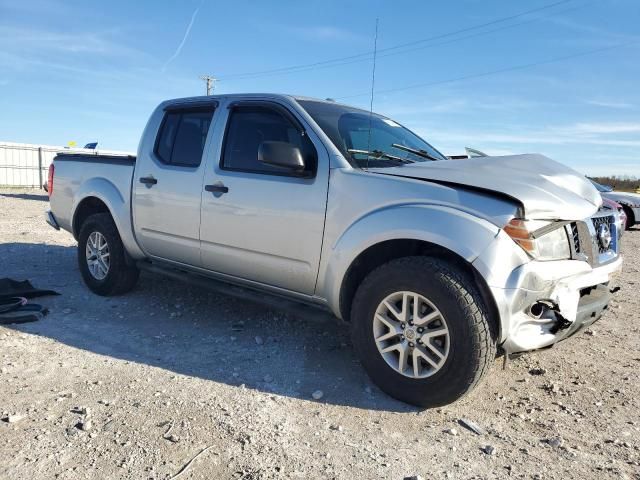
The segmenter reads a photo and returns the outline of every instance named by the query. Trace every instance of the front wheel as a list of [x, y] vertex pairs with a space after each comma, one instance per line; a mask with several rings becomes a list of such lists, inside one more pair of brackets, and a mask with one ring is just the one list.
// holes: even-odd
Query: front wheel
[[135, 266], [128, 263], [126, 257], [126, 253], [116, 226], [110, 215], [106, 213], [100, 213], [89, 216], [82, 224], [78, 238], [78, 264], [84, 281], [91, 291], [99, 295], [106, 296], [121, 294], [133, 289], [139, 277], [139, 271]]
[[486, 307], [472, 280], [463, 272], [451, 264], [429, 257], [406, 257], [389, 262], [370, 273], [357, 290], [352, 307], [352, 340], [357, 353], [367, 373], [380, 388], [393, 397], [405, 402], [422, 407], [433, 407], [451, 403], [472, 390], [489, 368], [496, 351], [495, 341], [491, 334]]

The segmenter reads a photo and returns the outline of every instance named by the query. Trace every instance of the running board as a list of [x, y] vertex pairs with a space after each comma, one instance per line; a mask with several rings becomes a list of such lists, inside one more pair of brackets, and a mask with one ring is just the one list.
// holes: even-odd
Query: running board
[[287, 297], [252, 288], [225, 282], [202, 275], [178, 269], [174, 267], [156, 264], [148, 261], [138, 261], [137, 265], [139, 269], [150, 273], [163, 275], [180, 281], [185, 282], [219, 293], [258, 304], [267, 306], [290, 313], [302, 318], [323, 321], [339, 321], [336, 317], [322, 306], [295, 300]]

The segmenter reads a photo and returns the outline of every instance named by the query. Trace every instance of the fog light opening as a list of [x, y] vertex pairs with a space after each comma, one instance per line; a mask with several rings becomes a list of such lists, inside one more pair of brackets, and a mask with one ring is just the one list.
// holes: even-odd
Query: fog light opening
[[537, 302], [533, 304], [532, 304], [529, 309], [529, 315], [537, 319], [541, 318], [545, 311], [549, 309], [549, 307], [545, 304], [541, 302]]

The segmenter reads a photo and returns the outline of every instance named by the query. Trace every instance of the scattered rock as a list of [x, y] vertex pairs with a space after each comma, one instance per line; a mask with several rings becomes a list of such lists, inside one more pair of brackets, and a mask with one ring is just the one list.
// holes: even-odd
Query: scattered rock
[[590, 336], [594, 336], [596, 335], [596, 331], [591, 329], [586, 329], [584, 333]]
[[553, 438], [547, 439], [546, 442], [548, 445], [554, 448], [557, 448], [563, 445], [563, 439], [560, 437], [555, 437]]
[[317, 390], [312, 393], [312, 398], [316, 400], [318, 400], [322, 398], [324, 394], [322, 390]]
[[529, 370], [529, 374], [535, 376], [541, 376], [546, 374], [546, 370], [543, 368], [533, 368]]
[[425, 478], [420, 475], [413, 475], [411, 476], [407, 476], [402, 480], [425, 480], [423, 479]]
[[331, 430], [335, 430], [341, 432], [344, 430], [343, 426], [341, 425], [331, 425], [330, 428]]
[[444, 433], [446, 433], [453, 436], [457, 436], [458, 434], [458, 430], [455, 428], [450, 428], [445, 430], [444, 429]]
[[164, 438], [167, 440], [168, 440], [173, 443], [177, 443], [180, 441], [180, 437], [174, 434], [172, 434]]
[[474, 422], [470, 420], [465, 418], [458, 419], [458, 423], [462, 426], [468, 429], [478, 435], [483, 435], [487, 432], [477, 424]]
[[7, 423], [14, 423], [18, 422], [24, 418], [24, 416], [23, 415], [15, 414], [14, 415], [10, 415], [6, 416], [3, 418], [1, 419]]
[[78, 428], [83, 431], [88, 431], [92, 428], [92, 424], [91, 420], [84, 420], [86, 421], [81, 421], [75, 426]]
[[495, 447], [491, 445], [486, 445], [482, 450], [485, 454], [489, 455], [493, 455], [497, 454], [497, 451]]

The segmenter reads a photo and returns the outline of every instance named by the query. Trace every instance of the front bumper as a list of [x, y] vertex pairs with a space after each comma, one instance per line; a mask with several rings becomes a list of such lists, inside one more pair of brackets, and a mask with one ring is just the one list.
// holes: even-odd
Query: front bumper
[[[617, 286], [617, 276], [622, 266], [622, 257], [617, 254], [613, 257], [603, 256], [607, 263], [592, 266], [589, 262], [577, 259], [552, 261], [533, 261], [501, 230], [495, 240], [472, 264], [484, 279], [493, 297], [498, 312], [500, 329], [498, 342], [506, 353], [529, 351], [547, 347], [564, 339], [596, 321], [607, 307], [613, 289]], [[550, 310], [539, 318], [530, 312], [531, 306], [539, 302], [551, 306]]]
[[[568, 337], [598, 320], [607, 307], [616, 283], [616, 278], [622, 267], [622, 256], [607, 264], [593, 268], [585, 262], [576, 260], [568, 260], [549, 262], [537, 262], [533, 261], [519, 267], [512, 272], [511, 279], [518, 287], [511, 288], [490, 287], [498, 306], [501, 316], [503, 342], [501, 347], [508, 353], [533, 350], [549, 346]], [[540, 301], [551, 306], [548, 314], [538, 318], [531, 313], [531, 306]]]

